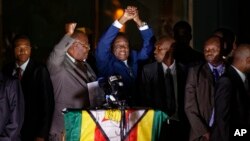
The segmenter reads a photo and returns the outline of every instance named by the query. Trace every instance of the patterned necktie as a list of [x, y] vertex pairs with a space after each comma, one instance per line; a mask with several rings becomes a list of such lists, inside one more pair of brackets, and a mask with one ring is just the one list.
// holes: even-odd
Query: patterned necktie
[[22, 79], [22, 70], [19, 66], [17, 69], [16, 67], [16, 73], [13, 75], [20, 80]]
[[171, 69], [168, 68], [166, 71], [167, 72], [165, 76], [166, 91], [167, 109], [167, 114], [170, 116], [174, 114], [175, 112], [176, 105], [175, 102], [175, 95], [174, 88], [173, 77], [171, 73]]

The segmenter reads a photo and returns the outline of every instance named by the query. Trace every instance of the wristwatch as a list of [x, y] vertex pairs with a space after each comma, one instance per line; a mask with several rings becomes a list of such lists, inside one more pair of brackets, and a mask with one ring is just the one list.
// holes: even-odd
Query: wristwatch
[[148, 24], [145, 22], [141, 22], [141, 25], [137, 27], [142, 27]]

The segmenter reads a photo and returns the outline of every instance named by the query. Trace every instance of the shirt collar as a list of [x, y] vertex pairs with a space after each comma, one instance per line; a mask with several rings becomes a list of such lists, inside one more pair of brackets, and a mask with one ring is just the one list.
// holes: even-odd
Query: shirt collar
[[172, 72], [174, 72], [176, 68], [176, 63], [174, 59], [174, 62], [168, 67], [165, 63], [162, 62], [163, 70], [165, 74], [166, 72], [166, 71], [169, 67], [171, 71]]
[[27, 61], [20, 66], [16, 63], [16, 68], [20, 67], [22, 70], [23, 71], [25, 71], [26, 68], [30, 59], [30, 57]]
[[124, 61], [123, 61], [126, 66], [129, 67], [128, 65], [128, 61], [126, 60]]
[[236, 71], [239, 75], [243, 82], [245, 82], [246, 78], [246, 75], [235, 67], [236, 66], [231, 65]]
[[[70, 54], [66, 53], [66, 54], [73, 63], [77, 62], [75, 61], [77, 60], [73, 58]], [[82, 61], [85, 62], [87, 60], [85, 59]]]
[[216, 70], [220, 73], [218, 74], [221, 75], [224, 73], [224, 69], [225, 69], [224, 65], [222, 62], [221, 64], [217, 66], [213, 66], [212, 64], [208, 63], [210, 70], [213, 71], [213, 69], [218, 69]]
[[75, 63], [76, 60], [71, 56], [67, 53], [66, 54], [73, 63]]

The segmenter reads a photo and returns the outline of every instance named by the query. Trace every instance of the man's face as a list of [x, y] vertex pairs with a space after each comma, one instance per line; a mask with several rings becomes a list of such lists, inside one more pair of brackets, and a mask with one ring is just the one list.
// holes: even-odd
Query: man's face
[[122, 60], [120, 61], [124, 61], [128, 59], [129, 55], [129, 45], [128, 41], [125, 37], [121, 36], [119, 36], [119, 38], [118, 36], [114, 42], [113, 47], [113, 53], [117, 59]]
[[221, 56], [221, 52], [220, 43], [216, 42], [211, 42], [213, 43], [209, 43], [204, 46], [204, 55], [207, 62], [214, 65], [218, 64], [222, 59]]
[[14, 53], [16, 60], [19, 65], [21, 65], [26, 62], [29, 58], [31, 54], [31, 45], [29, 40], [25, 39], [17, 39], [19, 40], [15, 41], [14, 46]]
[[79, 35], [76, 39], [72, 46], [74, 47], [74, 58], [79, 61], [83, 61], [83, 60], [87, 59], [90, 48], [88, 41], [88, 40], [87, 36], [83, 35]]
[[155, 45], [154, 56], [156, 61], [158, 62], [162, 62], [163, 59], [167, 52], [170, 52], [172, 43], [174, 42], [170, 41], [162, 39], [162, 40], [157, 41]]
[[248, 58], [247, 56], [246, 62], [246, 66], [245, 64], [246, 67], [245, 68], [247, 73], [250, 73], [250, 56]]

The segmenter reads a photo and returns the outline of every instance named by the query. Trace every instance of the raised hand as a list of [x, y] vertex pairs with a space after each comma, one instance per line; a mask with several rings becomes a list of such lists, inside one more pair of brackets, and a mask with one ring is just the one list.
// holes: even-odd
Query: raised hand
[[133, 19], [139, 27], [142, 26], [142, 22], [143, 23], [140, 18], [139, 15], [139, 11], [136, 9], [134, 9], [134, 18]]
[[122, 24], [125, 24], [128, 20], [132, 20], [135, 16], [135, 11], [137, 8], [133, 6], [128, 6], [124, 11], [123, 15], [121, 17], [118, 21]]
[[65, 25], [65, 31], [67, 35], [71, 36], [74, 32], [75, 28], [77, 24], [78, 23], [68, 23], [66, 24]]

